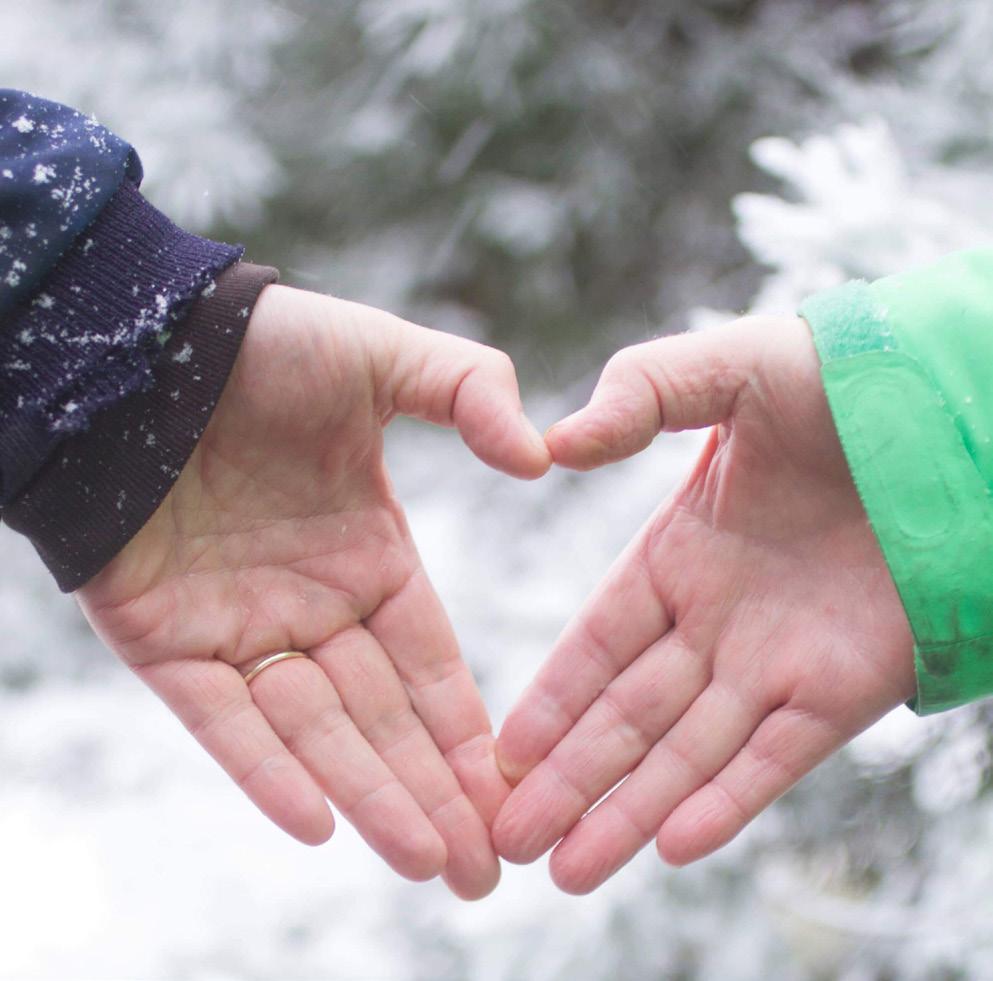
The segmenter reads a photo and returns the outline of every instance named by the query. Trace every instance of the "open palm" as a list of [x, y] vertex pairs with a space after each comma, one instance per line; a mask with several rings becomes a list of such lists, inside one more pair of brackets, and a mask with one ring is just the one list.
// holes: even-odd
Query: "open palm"
[[656, 836], [661, 857], [681, 865], [717, 849], [817, 763], [914, 692], [912, 638], [902, 608], [848, 472], [820, 383], [818, 359], [806, 325], [797, 318], [749, 318], [719, 330], [650, 342], [623, 351], [608, 364], [589, 406], [551, 429], [547, 439], [556, 462], [582, 470], [635, 453], [659, 432], [716, 426], [685, 484], [650, 519], [558, 642], [549, 660], [512, 713], [497, 743], [501, 765], [517, 786], [496, 820], [493, 836], [500, 853], [512, 861], [532, 861], [557, 842], [551, 861], [552, 876], [568, 892], [589, 892]]
[[[467, 341], [414, 326], [379, 311], [323, 296], [271, 285], [256, 305], [234, 372], [197, 448], [168, 497], [122, 553], [77, 595], [97, 633], [170, 707], [259, 807], [277, 824], [306, 843], [324, 842], [334, 829], [326, 796], [394, 869], [413, 879], [443, 874], [456, 893], [473, 898], [491, 890], [500, 874], [487, 829], [508, 791], [496, 766], [488, 717], [440, 603], [426, 577], [384, 466], [382, 427], [398, 412], [457, 427], [482, 459], [520, 477], [536, 477], [550, 465], [546, 448], [522, 414], [513, 368], [502, 354]], [[310, 655], [270, 666], [247, 685], [242, 675], [266, 656], [287, 649]]]

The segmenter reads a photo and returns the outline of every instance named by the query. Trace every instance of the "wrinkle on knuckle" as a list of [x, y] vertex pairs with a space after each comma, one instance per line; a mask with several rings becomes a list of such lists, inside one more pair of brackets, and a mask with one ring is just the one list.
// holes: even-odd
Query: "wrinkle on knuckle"
[[465, 670], [465, 666], [460, 656], [456, 654], [439, 660], [422, 664], [413, 670], [401, 675], [407, 685], [422, 696], [425, 691], [433, 687], [447, 683], [458, 677]]
[[307, 721], [287, 731], [283, 736], [284, 742], [294, 755], [306, 754], [307, 748], [322, 741], [332, 741], [350, 722], [350, 718], [342, 705], [328, 705]]
[[204, 742], [215, 729], [228, 727], [239, 718], [254, 711], [254, 704], [250, 701], [239, 701], [235, 702], [228, 702], [214, 709], [210, 710], [199, 720], [189, 725], [189, 730], [192, 736], [199, 742]]
[[546, 759], [547, 771], [553, 778], [560, 788], [564, 789], [569, 796], [585, 810], [589, 804], [588, 797], [583, 788], [577, 784], [567, 770], [563, 767], [562, 762], [553, 754]]
[[444, 751], [442, 755], [446, 762], [454, 769], [464, 765], [469, 766], [482, 762], [493, 757], [495, 741], [491, 733], [476, 733], [461, 741]]
[[684, 749], [677, 741], [671, 740], [666, 747], [666, 753], [672, 761], [689, 776], [689, 783], [696, 787], [702, 786], [709, 779], [710, 775], [702, 764], [693, 758], [691, 750]]
[[804, 757], [805, 753], [804, 746], [810, 740], [798, 740], [795, 735], [798, 725], [825, 732], [831, 741], [840, 742], [837, 727], [804, 707], [789, 707], [779, 710], [780, 716], [773, 728], [758, 733], [749, 740], [746, 750], [760, 770], [772, 774], [773, 780], [778, 775], [786, 778], [790, 784], [797, 782], [810, 768]]
[[757, 773], [756, 782], [760, 779], [769, 783], [777, 783], [779, 777], [783, 777], [792, 784], [798, 780], [803, 774], [803, 770], [795, 765], [789, 762], [781, 752], [774, 748], [760, 744], [750, 745], [746, 749], [747, 754], [751, 757]]
[[388, 790], [402, 789], [402, 784], [392, 775], [381, 780], [373, 786], [363, 790], [350, 802], [341, 805], [342, 811], [350, 818], [359, 818], [362, 812], [368, 810], [370, 806], [374, 807], [378, 801]]
[[587, 661], [599, 674], [612, 678], [618, 674], [619, 668], [616, 657], [608, 640], [602, 637], [598, 628], [591, 622], [586, 624], [583, 633], [585, 642], [579, 645], [577, 651], [578, 656]]
[[275, 770], [287, 768], [289, 762], [282, 751], [263, 755], [257, 759], [235, 777], [236, 783], [245, 793], [250, 793], [250, 785], [254, 783], [256, 777], [263, 773], [270, 774]]
[[421, 727], [421, 721], [408, 705], [378, 715], [364, 731], [365, 738], [382, 754], [389, 754], [405, 741], [415, 735]]
[[633, 830], [638, 840], [646, 843], [658, 831], [657, 822], [653, 821], [651, 828], [640, 820], [641, 814], [641, 809], [633, 806], [621, 797], [615, 799], [615, 795], [611, 795], [605, 802], [603, 806], [610, 808]]
[[723, 802], [725, 806], [724, 811], [730, 811], [737, 826], [743, 827], [754, 815], [731, 788], [718, 781], [714, 781], [711, 785], [713, 791]]
[[702, 693], [713, 684], [715, 669], [711, 650], [700, 645], [692, 643], [684, 631], [678, 625], [673, 627], [667, 641], [679, 650], [699, 674], [695, 679]]
[[[457, 827], [463, 827], [478, 816], [465, 795], [456, 783], [455, 789], [450, 790], [439, 803], [429, 806], [425, 812], [427, 817], [436, 828], [440, 825], [444, 826], [449, 834]], [[455, 821], [449, 819], [449, 812], [455, 812]]]
[[788, 706], [781, 710], [784, 715], [784, 725], [787, 718], [793, 728], [800, 722], [810, 730], [816, 731], [827, 736], [830, 741], [838, 745], [843, 744], [849, 737], [844, 732], [841, 726], [823, 713], [802, 704]]
[[613, 723], [610, 727], [619, 738], [633, 749], [637, 755], [644, 755], [658, 739], [638, 719], [637, 714], [621, 705], [608, 687], [600, 697], [599, 702], [602, 710]]

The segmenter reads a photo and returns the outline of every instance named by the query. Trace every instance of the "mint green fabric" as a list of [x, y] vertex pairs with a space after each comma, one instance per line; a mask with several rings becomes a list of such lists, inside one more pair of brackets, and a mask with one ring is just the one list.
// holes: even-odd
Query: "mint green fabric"
[[918, 694], [910, 706], [923, 715], [941, 711], [993, 693], [993, 327], [993, 248], [953, 254], [926, 268], [869, 283], [855, 282], [815, 294], [799, 310], [811, 327], [822, 364], [822, 376], [833, 417], [851, 472], [903, 603], [914, 634]]

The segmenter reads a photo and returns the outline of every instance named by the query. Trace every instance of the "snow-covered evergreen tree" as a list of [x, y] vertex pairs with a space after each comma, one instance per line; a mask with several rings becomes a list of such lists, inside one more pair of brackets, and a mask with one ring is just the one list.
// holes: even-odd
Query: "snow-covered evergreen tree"
[[[131, 139], [143, 153], [151, 198], [180, 221], [218, 236], [248, 241], [253, 257], [282, 266], [287, 282], [340, 292], [502, 343], [519, 354], [540, 416], [553, 418], [614, 347], [685, 324], [693, 308], [792, 310], [806, 292], [855, 276], [875, 277], [990, 238], [993, 221], [993, 64], [987, 54], [993, 12], [985, 0], [853, 0], [819, 4], [777, 0], [453, 0], [88, 2], [11, 1], [0, 12], [0, 56], [5, 82], [84, 107]], [[301, 852], [263, 824], [151, 697], [101, 655], [69, 601], [57, 596], [25, 545], [4, 532], [0, 581], [0, 866], [12, 887], [0, 892], [0, 975], [14, 977], [140, 976], [481, 978], [928, 979], [993, 976], [990, 709], [980, 705], [923, 722], [901, 709], [827, 763], [717, 856], [677, 873], [646, 853], [596, 895], [580, 901], [557, 896], [540, 867], [511, 871], [493, 899], [465, 907], [432, 886], [400, 885], [344, 829], [326, 850]], [[445, 435], [408, 429], [395, 447], [396, 476], [423, 552], [498, 717], [526, 681], [562, 623], [696, 450], [693, 436], [673, 438], [638, 459], [578, 482], [561, 474], [522, 489], [465, 462]]]

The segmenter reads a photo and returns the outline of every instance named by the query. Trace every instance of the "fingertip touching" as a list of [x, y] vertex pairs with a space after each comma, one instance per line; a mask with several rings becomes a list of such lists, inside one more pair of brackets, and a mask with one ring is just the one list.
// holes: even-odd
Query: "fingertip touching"
[[395, 411], [444, 426], [455, 426], [472, 452], [486, 464], [515, 477], [534, 480], [548, 471], [552, 462], [544, 440], [524, 414], [513, 361], [503, 352], [445, 332], [427, 329], [368, 308], [361, 308], [377, 329], [366, 331], [375, 360], [380, 366], [387, 394]]
[[550, 469], [552, 459], [544, 440], [525, 414], [521, 403], [516, 374], [510, 359], [500, 352], [494, 351], [470, 369], [456, 387], [453, 397], [451, 416], [468, 447], [484, 463], [512, 476], [522, 479], [538, 479]]

